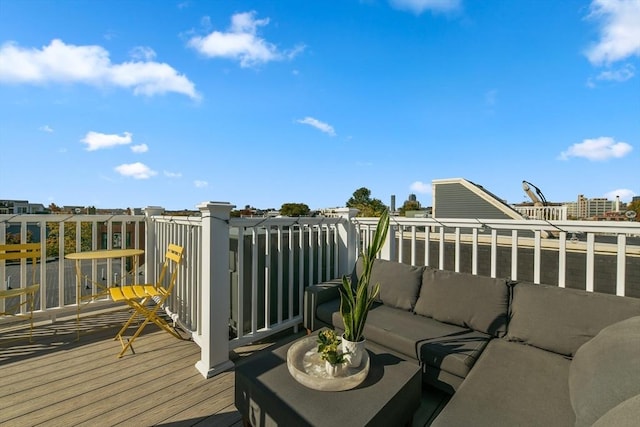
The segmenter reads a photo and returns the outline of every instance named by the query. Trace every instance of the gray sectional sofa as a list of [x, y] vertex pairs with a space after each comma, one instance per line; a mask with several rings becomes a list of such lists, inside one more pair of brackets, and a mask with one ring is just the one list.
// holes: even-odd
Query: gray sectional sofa
[[[638, 425], [640, 418], [640, 299], [602, 294], [472, 275], [409, 265], [377, 259], [372, 270], [372, 283], [380, 283], [379, 298], [369, 313], [364, 333], [366, 338], [421, 364], [423, 371], [423, 382], [454, 395], [431, 425], [438, 426], [538, 426]], [[339, 279], [309, 287], [305, 292], [304, 326], [311, 331], [328, 326], [342, 331], [343, 325], [339, 310]], [[359, 261], [352, 274], [357, 277], [362, 268]]]

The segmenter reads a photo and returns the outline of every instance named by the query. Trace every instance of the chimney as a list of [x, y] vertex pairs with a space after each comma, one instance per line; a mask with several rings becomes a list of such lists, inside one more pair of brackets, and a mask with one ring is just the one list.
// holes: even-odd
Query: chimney
[[396, 208], [396, 202], [395, 195], [391, 195], [391, 203], [390, 210], [391, 212], [395, 212]]
[[620, 212], [620, 196], [618, 195], [616, 196], [615, 207], [615, 212]]

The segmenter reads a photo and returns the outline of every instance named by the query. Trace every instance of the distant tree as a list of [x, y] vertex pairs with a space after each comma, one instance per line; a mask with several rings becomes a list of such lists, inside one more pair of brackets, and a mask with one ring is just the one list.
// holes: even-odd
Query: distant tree
[[632, 202], [627, 205], [627, 210], [635, 211], [636, 213], [635, 221], [640, 221], [640, 200], [637, 200]]
[[248, 217], [252, 216], [256, 213], [256, 209], [253, 207], [249, 205], [245, 205], [244, 209], [232, 210], [230, 216], [233, 217]]
[[310, 214], [310, 210], [309, 206], [303, 203], [284, 203], [280, 209], [280, 215], [285, 216], [294, 217], [307, 216]]
[[[75, 223], [65, 223], [64, 234], [64, 254], [59, 254], [60, 228], [60, 223], [56, 222], [47, 223], [48, 230], [46, 242], [46, 255], [49, 257], [60, 257], [66, 254], [76, 252], [76, 228]], [[80, 245], [81, 251], [92, 250], [92, 223], [82, 222], [80, 228]]]
[[51, 203], [48, 208], [51, 211], [49, 212], [56, 213], [61, 212], [61, 208], [56, 205], [55, 203]]
[[6, 237], [5, 239], [7, 244], [33, 243], [33, 234], [31, 230], [27, 230], [26, 242], [21, 242], [21, 238], [20, 233], [11, 233], [7, 232]]
[[406, 211], [418, 210], [422, 207], [421, 206], [419, 202], [415, 200], [407, 200], [399, 210], [399, 214], [402, 216], [406, 216]]
[[376, 198], [371, 199], [371, 191], [365, 187], [361, 187], [354, 192], [352, 197], [346, 202], [346, 207], [355, 208], [359, 210], [358, 216], [365, 217], [379, 217], [387, 208], [382, 202], [382, 201]]

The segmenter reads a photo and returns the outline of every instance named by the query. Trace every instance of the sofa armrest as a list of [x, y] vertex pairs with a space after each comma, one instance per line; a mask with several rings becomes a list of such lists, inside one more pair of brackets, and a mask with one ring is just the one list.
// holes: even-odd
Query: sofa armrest
[[305, 289], [304, 296], [304, 313], [303, 318], [304, 326], [307, 330], [312, 331], [319, 329], [322, 327], [331, 327], [318, 319], [316, 316], [317, 307], [321, 304], [334, 299], [339, 298], [339, 285], [340, 287], [343, 279], [335, 279], [330, 281], [310, 286]]

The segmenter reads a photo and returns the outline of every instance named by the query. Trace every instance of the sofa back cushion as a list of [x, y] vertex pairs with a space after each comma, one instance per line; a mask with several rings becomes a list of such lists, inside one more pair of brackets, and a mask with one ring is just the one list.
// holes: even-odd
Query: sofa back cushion
[[436, 320], [465, 327], [499, 337], [504, 336], [507, 328], [508, 314], [509, 288], [505, 279], [500, 279], [455, 272], [426, 268], [423, 274], [422, 283], [419, 297], [414, 310], [418, 314], [436, 319]]
[[581, 345], [591, 339], [605, 327], [614, 323], [640, 314], [640, 299], [628, 297], [620, 297], [612, 295], [521, 282], [514, 286], [507, 339], [524, 343], [563, 355], [572, 357]]
[[[370, 292], [377, 283], [380, 287], [380, 291], [375, 301], [381, 302], [385, 305], [409, 311], [413, 309], [417, 300], [422, 276], [423, 267], [418, 267], [396, 262], [378, 259], [373, 262], [369, 286], [370, 286]], [[361, 258], [357, 262], [352, 276], [352, 280], [358, 281], [363, 269], [363, 263]]]
[[[612, 409], [636, 395], [640, 395], [640, 315], [606, 327], [592, 339], [580, 347], [577, 351], [569, 369], [569, 388], [571, 403], [576, 416], [576, 426], [590, 426]], [[622, 407], [619, 412], [624, 412]], [[613, 417], [614, 413], [608, 416]]]

